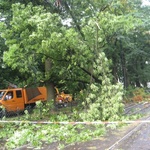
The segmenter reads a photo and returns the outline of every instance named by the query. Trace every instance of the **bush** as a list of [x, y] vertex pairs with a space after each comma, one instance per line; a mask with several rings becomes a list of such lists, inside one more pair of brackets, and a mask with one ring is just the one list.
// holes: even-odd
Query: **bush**
[[144, 88], [128, 88], [126, 94], [126, 98], [134, 102], [141, 102], [148, 99], [147, 98], [148, 96], [146, 95], [148, 95], [145, 90]]

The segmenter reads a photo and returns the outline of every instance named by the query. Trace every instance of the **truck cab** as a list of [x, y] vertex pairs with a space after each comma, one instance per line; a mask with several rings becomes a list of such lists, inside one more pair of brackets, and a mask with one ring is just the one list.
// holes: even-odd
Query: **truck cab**
[[[28, 108], [28, 109], [34, 107], [36, 102], [39, 101], [45, 102], [47, 99], [47, 92], [46, 87], [37, 87], [33, 88], [16, 88], [0, 90], [0, 106], [2, 106], [5, 110], [7, 112], [14, 112], [23, 111]], [[3, 111], [2, 107], [1, 109], [0, 107], [0, 113], [4, 112]]]
[[1, 105], [9, 112], [17, 111], [20, 110], [24, 110], [24, 106], [23, 93], [21, 88], [16, 88], [18, 89], [12, 89], [0, 90], [0, 105]]

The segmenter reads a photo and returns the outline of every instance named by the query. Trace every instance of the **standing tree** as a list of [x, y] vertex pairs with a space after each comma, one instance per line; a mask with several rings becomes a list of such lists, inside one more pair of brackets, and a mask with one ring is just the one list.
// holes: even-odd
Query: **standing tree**
[[[29, 4], [26, 6], [22, 4], [18, 3], [13, 5], [12, 6], [13, 17], [9, 25], [6, 29], [4, 25], [3, 35], [2, 33], [3, 38], [5, 38], [6, 42], [7, 47], [8, 46], [9, 50], [4, 53], [4, 61], [10, 66], [14, 69], [16, 69], [17, 68], [20, 72], [27, 73], [31, 74], [32, 78], [36, 78], [36, 81], [50, 79], [47, 76], [51, 66], [51, 60], [49, 59], [52, 55], [53, 58], [53, 53], [55, 53], [54, 45], [58, 42], [62, 41], [61, 36], [63, 39], [62, 35], [56, 33], [60, 33], [61, 28], [60, 30], [61, 21], [58, 15], [56, 14], [47, 13], [43, 8], [42, 6], [35, 6], [34, 8], [32, 4]], [[49, 98], [54, 98], [54, 92], [52, 91], [53, 88], [47, 88], [52, 90], [50, 92], [49, 94]], [[50, 84], [47, 84], [47, 87], [52, 86], [51, 81]], [[45, 65], [45, 69], [44, 69], [40, 67]]]

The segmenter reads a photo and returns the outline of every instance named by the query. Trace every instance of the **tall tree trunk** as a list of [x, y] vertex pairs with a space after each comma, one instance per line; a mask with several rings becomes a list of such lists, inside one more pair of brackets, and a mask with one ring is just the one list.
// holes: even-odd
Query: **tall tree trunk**
[[135, 81], [136, 87], [141, 87], [141, 86], [138, 75], [136, 75], [136, 77]]
[[112, 69], [113, 78], [113, 82], [115, 85], [118, 81], [119, 80], [117, 68], [116, 64], [115, 63]]
[[124, 86], [125, 90], [128, 86], [128, 81], [127, 76], [128, 78], [127, 74], [126, 61], [125, 54], [124, 50], [122, 46], [122, 41], [120, 41], [120, 50], [121, 60], [121, 64], [122, 74]]
[[[53, 99], [54, 101], [55, 97], [54, 90], [54, 86], [52, 82], [53, 81], [47, 80], [49, 81], [46, 81], [47, 92], [48, 96], [48, 100], [52, 100]], [[48, 59], [50, 58], [46, 59], [45, 64], [45, 73], [49, 73], [52, 67], [52, 63], [50, 59]]]

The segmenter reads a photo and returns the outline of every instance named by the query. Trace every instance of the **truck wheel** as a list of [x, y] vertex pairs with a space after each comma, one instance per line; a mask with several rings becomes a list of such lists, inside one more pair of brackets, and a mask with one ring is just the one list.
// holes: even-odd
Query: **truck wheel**
[[5, 109], [0, 109], [0, 116], [2, 119], [5, 115], [6, 118], [7, 113]]
[[0, 118], [2, 118], [2, 109], [0, 109]]
[[29, 111], [27, 112], [30, 113], [31, 113], [32, 109], [31, 105], [27, 105], [29, 106], [26, 106], [25, 110]]
[[25, 110], [26, 110], [30, 113], [31, 113], [35, 106], [35, 103], [33, 103], [29, 105], [26, 105]]
[[66, 101], [64, 104], [64, 107], [67, 107], [68, 105], [68, 103]]

